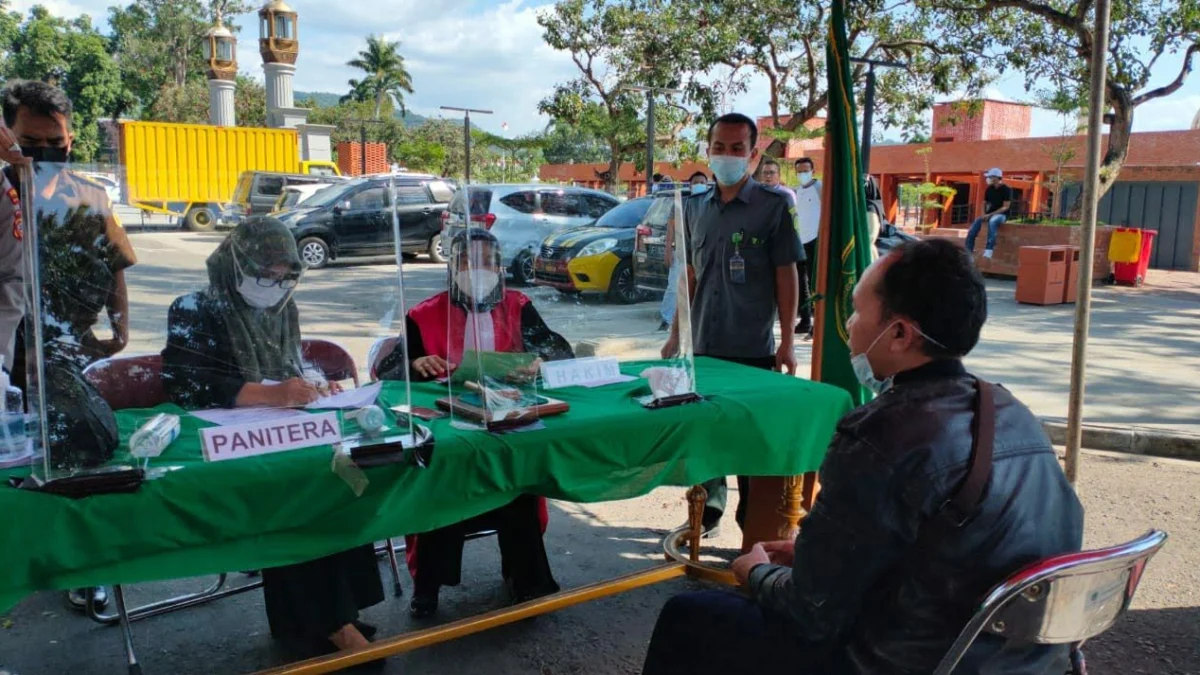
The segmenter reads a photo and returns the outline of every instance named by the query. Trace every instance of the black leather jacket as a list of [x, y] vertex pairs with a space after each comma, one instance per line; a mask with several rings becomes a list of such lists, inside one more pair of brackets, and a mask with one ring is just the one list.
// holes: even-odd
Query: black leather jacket
[[[978, 513], [959, 529], [918, 547], [917, 535], [963, 480], [970, 455], [975, 386], [958, 361], [940, 361], [898, 375], [891, 390], [843, 417], [820, 473], [822, 490], [796, 541], [793, 568], [759, 564], [750, 574], [749, 591], [767, 611], [793, 623], [799, 639], [834, 647], [841, 672], [857, 675], [929, 675], [990, 588], [1021, 567], [1047, 556], [1081, 550], [1083, 509], [1061, 469], [1051, 445], [1036, 417], [1006, 390], [996, 387], [996, 431], [992, 476]], [[1056, 675], [1068, 671], [1067, 646], [1022, 646], [994, 636], [982, 635], [955, 671], [955, 675]]]

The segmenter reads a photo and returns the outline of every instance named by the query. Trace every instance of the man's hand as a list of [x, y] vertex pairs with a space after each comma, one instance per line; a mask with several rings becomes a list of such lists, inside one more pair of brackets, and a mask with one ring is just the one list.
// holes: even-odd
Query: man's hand
[[32, 161], [22, 155], [20, 148], [12, 131], [3, 125], [0, 125], [0, 160], [13, 165], [22, 165], [27, 164]]
[[737, 558], [732, 564], [732, 570], [735, 577], [739, 584], [744, 586], [748, 581], [752, 569], [759, 564], [767, 564], [771, 563], [770, 557], [764, 549], [763, 544], [755, 544], [749, 552]]
[[771, 563], [787, 567], [792, 567], [794, 560], [795, 542], [790, 540], [778, 540], [780, 541], [764, 542], [760, 545], [767, 554]]
[[794, 343], [789, 340], [784, 340], [777, 350], [775, 364], [776, 371], [786, 370], [787, 374], [794, 376], [796, 372], [797, 365], [794, 353]]
[[674, 328], [661, 350], [661, 357], [664, 359], [672, 359], [679, 355], [680, 341], [678, 333]]
[[417, 359], [412, 363], [412, 368], [420, 375], [427, 378], [435, 378], [445, 376], [455, 367], [439, 356], [425, 356]]
[[271, 404], [275, 407], [291, 407], [305, 405], [314, 401], [320, 397], [320, 393], [316, 385], [302, 378], [294, 377], [280, 383], [269, 386], [269, 398], [272, 399]]

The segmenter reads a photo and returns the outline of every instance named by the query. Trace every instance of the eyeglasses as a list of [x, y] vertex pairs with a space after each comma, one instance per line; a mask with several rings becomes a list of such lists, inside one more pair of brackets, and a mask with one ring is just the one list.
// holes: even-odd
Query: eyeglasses
[[279, 279], [275, 279], [262, 277], [255, 277], [256, 284], [261, 287], [273, 287], [277, 286], [285, 290], [290, 290], [295, 288], [298, 284], [299, 279], [294, 277], [287, 277]]

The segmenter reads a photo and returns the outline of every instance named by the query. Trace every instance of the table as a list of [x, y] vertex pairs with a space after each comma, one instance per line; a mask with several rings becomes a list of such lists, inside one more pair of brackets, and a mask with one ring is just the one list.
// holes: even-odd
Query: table
[[[359, 498], [331, 469], [331, 448], [313, 448], [226, 462], [204, 463], [197, 431], [207, 423], [184, 415], [182, 436], [152, 466], [183, 466], [127, 495], [96, 495], [78, 500], [0, 487], [0, 512], [7, 516], [0, 540], [0, 613], [34, 591], [169, 579], [295, 563], [400, 534], [428, 531], [497, 508], [524, 492], [577, 503], [633, 498], [662, 485], [688, 486], [718, 475], [784, 476], [816, 471], [839, 418], [850, 409], [849, 395], [834, 387], [704, 358], [697, 359], [696, 382], [706, 401], [662, 410], [645, 410], [633, 400], [649, 391], [643, 380], [595, 389], [558, 389], [553, 395], [572, 404], [570, 413], [545, 420], [545, 430], [501, 435], [456, 429], [445, 418], [431, 423], [437, 446], [429, 469], [395, 465], [366, 469], [370, 484]], [[124, 438], [155, 411], [183, 412], [168, 404], [151, 411], [122, 411], [117, 415]], [[430, 407], [446, 391], [442, 385], [413, 385], [413, 404]], [[404, 403], [404, 384], [387, 382], [381, 399], [389, 405]], [[635, 375], [648, 364], [629, 363], [622, 370]]]

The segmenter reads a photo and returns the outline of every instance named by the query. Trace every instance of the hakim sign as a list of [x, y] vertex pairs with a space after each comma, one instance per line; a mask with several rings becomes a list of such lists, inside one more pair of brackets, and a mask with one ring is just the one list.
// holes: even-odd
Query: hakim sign
[[210, 462], [229, 460], [303, 448], [337, 443], [343, 440], [337, 412], [330, 413], [239, 425], [213, 427], [200, 430], [205, 460]]

